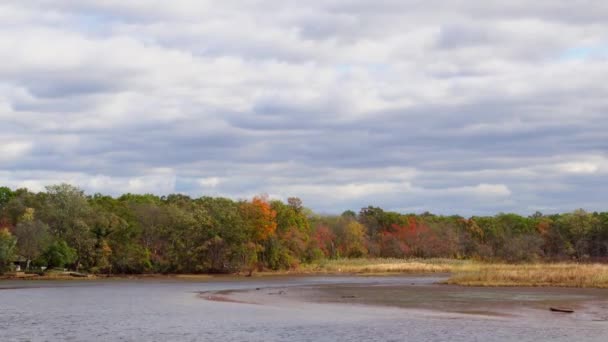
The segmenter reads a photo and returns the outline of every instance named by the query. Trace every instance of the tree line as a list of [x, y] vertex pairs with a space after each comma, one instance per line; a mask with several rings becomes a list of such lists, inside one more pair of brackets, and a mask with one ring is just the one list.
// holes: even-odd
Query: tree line
[[402, 214], [371, 206], [339, 215], [319, 215], [304, 207], [299, 198], [289, 198], [286, 203], [260, 196], [247, 200], [235, 200], [219, 197], [192, 198], [181, 193], [165, 196], [125, 194], [117, 198], [100, 194], [87, 195], [80, 189], [68, 184], [47, 186], [46, 191], [37, 193], [24, 189], [0, 188], [0, 272], [9, 270], [16, 261], [23, 263], [25, 268], [66, 268], [97, 273], [203, 273], [251, 272], [262, 269], [273, 270], [295, 268], [300, 264], [330, 258], [382, 257], [403, 258], [417, 257], [468, 258], [514, 262], [544, 260], [599, 260], [608, 257], [608, 213], [588, 212], [580, 209], [570, 213], [545, 215], [538, 212], [530, 216], [502, 213], [492, 216], [445, 216], [430, 214]]

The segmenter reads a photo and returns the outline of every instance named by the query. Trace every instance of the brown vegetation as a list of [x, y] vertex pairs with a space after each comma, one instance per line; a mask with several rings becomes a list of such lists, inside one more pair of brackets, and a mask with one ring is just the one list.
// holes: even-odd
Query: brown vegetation
[[464, 269], [456, 270], [447, 282], [449, 284], [472, 286], [547, 286], [608, 288], [608, 265], [600, 264], [560, 263], [552, 264], [541, 263], [537, 264], [480, 264], [470, 265]]
[[403, 273], [414, 274], [418, 273], [422, 274], [427, 273], [449, 273], [473, 263], [472, 261], [449, 259], [412, 259], [378, 258], [364, 259], [339, 259], [325, 260], [315, 263], [303, 265], [296, 271], [300, 273], [319, 273], [324, 274], [343, 273], [360, 274], [371, 273], [375, 274], [382, 273]]

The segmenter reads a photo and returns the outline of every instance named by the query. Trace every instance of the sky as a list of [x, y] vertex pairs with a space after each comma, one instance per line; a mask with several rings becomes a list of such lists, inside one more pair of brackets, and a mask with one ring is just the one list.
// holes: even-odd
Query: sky
[[441, 214], [482, 215], [508, 211], [522, 214], [566, 212], [579, 208], [608, 211], [608, 2], [579, 0], [561, 1], [311, 0], [307, 1], [203, 0], [1, 0], [0, 9], [0, 184], [43, 192], [45, 185], [68, 182], [92, 193], [112, 194], [135, 193], [206, 195], [245, 199], [261, 193], [280, 200], [295, 195], [316, 212], [335, 213], [371, 205], [406, 213], [428, 211]]

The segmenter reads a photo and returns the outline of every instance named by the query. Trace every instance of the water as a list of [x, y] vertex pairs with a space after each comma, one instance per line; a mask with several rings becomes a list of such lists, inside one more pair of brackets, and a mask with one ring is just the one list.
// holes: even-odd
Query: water
[[[498, 317], [487, 315], [470, 315], [444, 310], [439, 306], [431, 310], [414, 306], [410, 308], [391, 307], [391, 299], [387, 300], [388, 306], [368, 305], [373, 303], [353, 303], [325, 302], [318, 299], [274, 301], [264, 299], [269, 287], [286, 288], [293, 292], [301, 286], [303, 293], [311, 289], [329, 298], [334, 291], [354, 291], [365, 296], [365, 290], [382, 299], [384, 294], [394, 296], [396, 304], [402, 296], [415, 297], [417, 292], [424, 302], [433, 301], [432, 291], [437, 288], [437, 300], [457, 298], [462, 306], [462, 300], [472, 303], [497, 298], [503, 301], [530, 302], [555, 299], [565, 293], [549, 294], [525, 290], [485, 290], [427, 285], [438, 279], [410, 277], [298, 277], [292, 278], [231, 279], [197, 282], [148, 280], [140, 281], [29, 282], [0, 282], [0, 341], [252, 341], [545, 341], [606, 341], [608, 337], [608, 324], [604, 321], [595, 321], [589, 316], [556, 315], [524, 306], [521, 315]], [[262, 304], [247, 304], [204, 300], [198, 294], [203, 291], [248, 290], [255, 294], [255, 288], [262, 288], [259, 294]], [[584, 301], [587, 305], [604, 300], [595, 293], [572, 291], [570, 300]], [[593, 306], [596, 314], [602, 314], [604, 306]], [[394, 290], [407, 287], [406, 293]]]

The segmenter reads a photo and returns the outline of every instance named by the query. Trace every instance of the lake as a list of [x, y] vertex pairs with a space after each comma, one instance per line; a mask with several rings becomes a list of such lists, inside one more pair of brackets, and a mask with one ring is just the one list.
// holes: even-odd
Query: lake
[[[273, 277], [247, 278], [221, 277], [192, 281], [164, 279], [79, 281], [0, 281], [0, 341], [318, 341], [608, 341], [608, 291], [589, 289], [471, 288], [435, 284], [442, 277], [392, 276], [388, 277], [308, 276], [304, 277]], [[547, 309], [551, 306], [566, 306], [576, 308], [575, 314], [552, 313]]]

